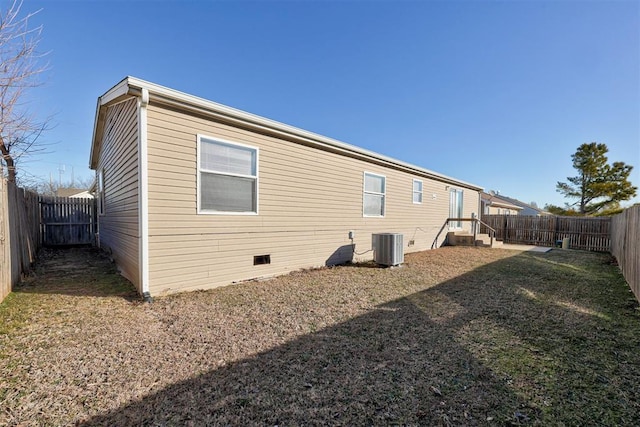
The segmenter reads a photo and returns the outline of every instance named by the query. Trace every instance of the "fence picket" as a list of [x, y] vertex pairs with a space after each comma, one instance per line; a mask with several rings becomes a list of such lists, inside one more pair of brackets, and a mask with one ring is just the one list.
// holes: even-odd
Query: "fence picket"
[[41, 225], [43, 245], [48, 246], [93, 244], [96, 228], [95, 199], [52, 197], [40, 196], [39, 200], [41, 215]]
[[626, 280], [639, 302], [640, 300], [640, 205], [635, 205], [612, 218], [611, 243], [611, 252], [616, 258]]
[[35, 260], [36, 254], [41, 245], [39, 223], [38, 196], [34, 193], [19, 188], [0, 175], [0, 302], [11, 291], [13, 286], [20, 280], [21, 275], [27, 272]]
[[[611, 242], [610, 236], [611, 224], [611, 217], [586, 217], [534, 216], [506, 215], [483, 215], [482, 221], [497, 231], [496, 236], [497, 240], [501, 240], [505, 243], [522, 244], [553, 247], [564, 238], [570, 238], [570, 248], [594, 251], [610, 251]], [[482, 227], [480, 232], [486, 232]]]

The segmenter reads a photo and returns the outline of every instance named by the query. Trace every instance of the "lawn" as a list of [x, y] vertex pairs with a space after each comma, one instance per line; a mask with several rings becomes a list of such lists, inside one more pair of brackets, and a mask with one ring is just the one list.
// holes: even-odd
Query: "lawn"
[[129, 283], [120, 277], [107, 259], [95, 250], [45, 251], [35, 273], [0, 305], [0, 425], [195, 425], [625, 425], [640, 426], [640, 309], [610, 255], [560, 250], [537, 254], [496, 249], [449, 247], [407, 256], [402, 268], [382, 269], [369, 264], [302, 271], [265, 281], [248, 282], [219, 289], [158, 298], [151, 304], [141, 303]]

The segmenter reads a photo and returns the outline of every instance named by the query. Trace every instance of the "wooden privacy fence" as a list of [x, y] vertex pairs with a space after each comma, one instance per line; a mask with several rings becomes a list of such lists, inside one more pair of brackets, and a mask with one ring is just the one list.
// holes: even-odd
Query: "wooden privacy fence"
[[19, 282], [21, 275], [27, 272], [35, 260], [36, 254], [41, 245], [40, 232], [38, 200], [37, 194], [22, 189], [0, 176], [0, 302], [11, 292], [13, 286]]
[[42, 242], [44, 246], [76, 245], [93, 244], [97, 224], [95, 199], [53, 197], [39, 196]]
[[611, 237], [611, 252], [616, 258], [626, 280], [639, 302], [640, 300], [640, 205], [635, 205], [612, 218]]
[[[552, 247], [565, 238], [569, 238], [569, 247], [573, 249], [608, 252], [611, 246], [610, 241], [611, 217], [573, 217], [551, 216], [491, 215], [483, 215], [481, 220], [496, 230], [496, 238], [506, 243], [535, 245]], [[483, 226], [481, 232], [486, 233]]]

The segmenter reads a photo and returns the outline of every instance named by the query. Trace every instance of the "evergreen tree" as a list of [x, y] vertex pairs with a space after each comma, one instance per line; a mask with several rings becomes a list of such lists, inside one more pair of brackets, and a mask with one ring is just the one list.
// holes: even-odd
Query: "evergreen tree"
[[557, 190], [569, 199], [579, 199], [570, 206], [575, 206], [581, 215], [595, 215], [602, 211], [618, 207], [620, 202], [633, 198], [636, 194], [637, 190], [628, 179], [633, 167], [622, 162], [615, 162], [609, 165], [607, 155], [608, 149], [606, 145], [594, 142], [582, 144], [572, 156], [573, 166], [578, 172], [577, 176], [567, 178], [568, 182], [557, 182]]

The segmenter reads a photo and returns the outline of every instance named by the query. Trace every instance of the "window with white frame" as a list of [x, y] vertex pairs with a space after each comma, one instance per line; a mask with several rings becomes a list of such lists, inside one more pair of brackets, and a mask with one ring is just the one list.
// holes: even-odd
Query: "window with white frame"
[[257, 213], [258, 203], [258, 148], [224, 141], [203, 136], [199, 136], [198, 141], [198, 213]]
[[414, 179], [413, 182], [413, 203], [416, 204], [421, 204], [423, 200], [423, 181], [421, 180]]
[[365, 172], [364, 175], [363, 202], [363, 216], [370, 217], [385, 217], [386, 176]]
[[[459, 219], [463, 217], [463, 198], [463, 190], [454, 188], [450, 190], [450, 212], [449, 214], [450, 218], [457, 218]], [[462, 229], [462, 221], [460, 220], [458, 221], [449, 221], [449, 229]]]

